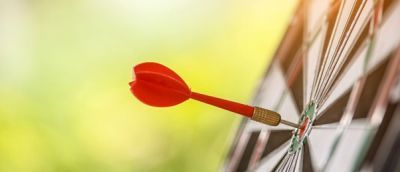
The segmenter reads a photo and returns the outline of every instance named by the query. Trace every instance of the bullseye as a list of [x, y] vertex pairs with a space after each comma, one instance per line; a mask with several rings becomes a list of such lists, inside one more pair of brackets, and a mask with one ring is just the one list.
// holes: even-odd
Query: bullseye
[[299, 128], [294, 130], [292, 138], [289, 149], [289, 153], [294, 153], [301, 149], [303, 145], [304, 142], [306, 142], [308, 136], [311, 131], [313, 122], [314, 122], [315, 118], [316, 110], [316, 106], [314, 102], [310, 102], [306, 107], [300, 117], [299, 122]]
[[305, 130], [308, 126], [309, 119], [307, 118], [302, 122], [304, 123], [300, 124], [299, 132], [299, 136], [301, 137], [305, 135], [304, 134]]

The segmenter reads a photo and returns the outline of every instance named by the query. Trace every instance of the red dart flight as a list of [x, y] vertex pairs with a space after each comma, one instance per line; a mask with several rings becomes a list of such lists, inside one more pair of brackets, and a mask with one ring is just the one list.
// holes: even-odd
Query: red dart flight
[[133, 69], [133, 81], [129, 83], [132, 89], [130, 89], [134, 96], [142, 102], [148, 105], [158, 107], [167, 107], [179, 104], [191, 98], [226, 110], [251, 118], [253, 120], [270, 125], [275, 126], [281, 123], [297, 128], [299, 125], [281, 119], [280, 115], [276, 112], [265, 109], [259, 107], [255, 107], [206, 95], [198, 93], [192, 91], [180, 76], [166, 66], [153, 62], [146, 62], [136, 65]]

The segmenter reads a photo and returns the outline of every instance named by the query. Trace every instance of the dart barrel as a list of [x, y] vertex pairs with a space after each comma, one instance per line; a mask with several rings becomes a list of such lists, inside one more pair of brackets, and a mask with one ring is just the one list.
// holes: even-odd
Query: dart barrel
[[252, 120], [263, 123], [269, 125], [273, 126], [277, 126], [281, 121], [281, 115], [276, 112], [272, 111], [262, 108], [258, 107], [254, 107], [253, 115], [251, 118]]

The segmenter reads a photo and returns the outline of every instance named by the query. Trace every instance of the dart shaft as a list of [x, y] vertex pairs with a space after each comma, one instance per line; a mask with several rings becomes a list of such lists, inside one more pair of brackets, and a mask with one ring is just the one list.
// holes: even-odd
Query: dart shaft
[[292, 122], [281, 119], [281, 123], [286, 125], [289, 126], [296, 128], [300, 128], [301, 127], [297, 124], [293, 123]]
[[223, 99], [206, 95], [194, 92], [192, 92], [190, 96], [190, 98], [209, 104], [226, 110], [243, 115], [248, 117], [252, 117], [254, 108], [251, 106]]
[[239, 103], [219, 98], [206, 95], [194, 92], [192, 92], [190, 98], [209, 104], [238, 114], [240, 114], [250, 118], [255, 121], [263, 123], [268, 125], [275, 126], [279, 125], [281, 123], [298, 129], [298, 125], [288, 121], [284, 120], [282, 120], [280, 114], [276, 112], [266, 109], [258, 107], [254, 107]]

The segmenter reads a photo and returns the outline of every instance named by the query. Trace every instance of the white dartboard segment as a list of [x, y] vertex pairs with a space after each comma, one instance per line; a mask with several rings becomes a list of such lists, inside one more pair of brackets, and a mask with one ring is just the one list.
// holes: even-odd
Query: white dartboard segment
[[323, 21], [323, 17], [328, 11], [330, 3], [330, 1], [316, 0], [310, 0], [309, 2], [310, 6], [309, 8], [307, 22], [306, 20], [307, 25], [307, 29], [308, 35], [313, 35], [318, 28], [318, 27]]
[[305, 81], [305, 87], [304, 85], [305, 91], [305, 102], [302, 104], [305, 104], [311, 100], [311, 94], [313, 86], [317, 71], [317, 65], [319, 60], [326, 32], [326, 26], [323, 26], [319, 34], [318, 35], [312, 43], [308, 50], [305, 61], [305, 68], [306, 72]]
[[318, 171], [318, 169], [322, 169], [325, 164], [327, 163], [326, 160], [328, 159], [330, 151], [335, 139], [333, 136], [335, 136], [336, 129], [334, 128], [327, 128], [325, 129], [313, 129], [310, 134], [309, 139], [310, 150], [313, 167]]
[[343, 135], [326, 169], [326, 171], [331, 172], [341, 171], [345, 172], [349, 172], [353, 171], [354, 164], [360, 156], [360, 152], [367, 138], [367, 135], [370, 130], [368, 128], [368, 122], [365, 120], [356, 120], [351, 123], [349, 127]]
[[258, 96], [259, 96], [259, 103], [255, 105], [257, 106], [269, 109], [276, 110], [276, 108], [282, 96], [287, 89], [285, 77], [281, 68], [278, 62], [274, 61], [271, 66], [269, 70], [269, 73], [263, 81], [261, 91]]

